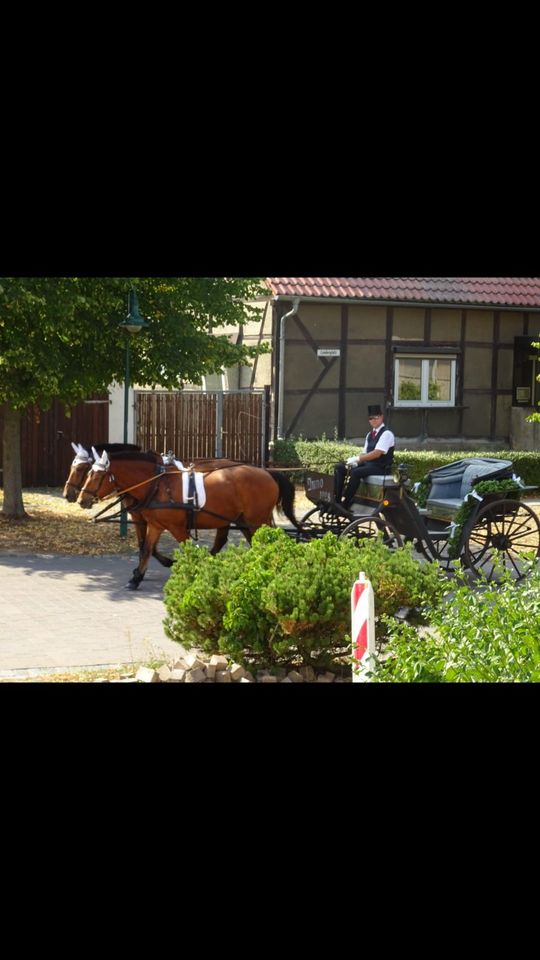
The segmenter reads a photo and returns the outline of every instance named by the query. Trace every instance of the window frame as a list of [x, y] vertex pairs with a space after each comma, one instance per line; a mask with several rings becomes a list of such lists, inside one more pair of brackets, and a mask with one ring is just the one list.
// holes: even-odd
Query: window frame
[[[394, 406], [405, 408], [455, 408], [456, 402], [457, 358], [457, 354], [439, 353], [429, 353], [404, 351], [395, 353], [393, 377], [394, 389]], [[421, 360], [421, 399], [405, 400], [399, 400], [399, 378], [400, 360]], [[450, 400], [430, 400], [428, 395], [429, 387], [429, 361], [440, 360], [450, 361], [451, 366], [450, 375]]]

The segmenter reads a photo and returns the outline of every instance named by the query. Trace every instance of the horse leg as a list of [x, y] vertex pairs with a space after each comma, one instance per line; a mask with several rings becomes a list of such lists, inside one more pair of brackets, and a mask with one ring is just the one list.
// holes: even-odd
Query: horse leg
[[266, 525], [273, 527], [275, 526], [272, 512], [263, 517], [260, 513], [257, 517], [251, 517], [251, 522], [242, 513], [238, 519], [238, 523], [245, 524], [241, 531], [250, 546], [251, 544], [253, 535], [261, 526]]
[[162, 554], [158, 551], [156, 547], [154, 547], [152, 554], [158, 562], [162, 565], [167, 568], [172, 567], [173, 563], [173, 559]]
[[247, 522], [242, 512], [238, 517], [236, 522], [240, 525], [241, 532], [249, 544], [251, 545], [252, 536], [254, 531], [255, 530], [247, 526]]
[[226, 525], [226, 527], [217, 528], [214, 544], [210, 552], [211, 555], [216, 555], [223, 547], [226, 544], [230, 527]]
[[[139, 562], [141, 558], [145, 540], [147, 527], [146, 521], [139, 516], [130, 513], [134, 526], [138, 542]], [[152, 554], [160, 564], [166, 567], [171, 567], [173, 564], [173, 559], [166, 556], [159, 552], [156, 544], [152, 550]]]
[[147, 524], [146, 534], [139, 561], [138, 567], [134, 569], [132, 578], [127, 585], [127, 589], [136, 590], [144, 578], [149, 561], [154, 549], [155, 545], [159, 539], [162, 529], [158, 527], [154, 527]]
[[134, 525], [138, 543], [139, 561], [141, 559], [146, 533], [146, 522], [139, 517], [137, 517], [132, 514], [130, 514]]

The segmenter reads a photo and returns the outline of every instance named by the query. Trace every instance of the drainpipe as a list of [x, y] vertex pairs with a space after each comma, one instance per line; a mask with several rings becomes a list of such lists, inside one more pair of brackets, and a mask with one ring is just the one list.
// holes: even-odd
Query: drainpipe
[[280, 324], [279, 349], [279, 379], [278, 402], [278, 416], [277, 435], [278, 439], [283, 439], [283, 424], [284, 378], [285, 338], [285, 323], [286, 319], [297, 314], [301, 297], [294, 297], [292, 309], [281, 317]]

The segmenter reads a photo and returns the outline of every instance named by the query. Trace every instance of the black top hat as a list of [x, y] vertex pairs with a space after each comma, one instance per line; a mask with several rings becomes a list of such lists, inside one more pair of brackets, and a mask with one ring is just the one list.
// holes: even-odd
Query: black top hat
[[368, 405], [368, 416], [378, 416], [382, 415], [382, 410], [380, 405], [378, 404], [374, 404], [376, 405]]

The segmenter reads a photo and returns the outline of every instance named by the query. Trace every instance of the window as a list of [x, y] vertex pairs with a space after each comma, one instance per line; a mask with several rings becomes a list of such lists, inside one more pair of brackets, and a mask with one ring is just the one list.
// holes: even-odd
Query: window
[[538, 342], [538, 338], [532, 337], [516, 336], [514, 340], [513, 396], [512, 405], [532, 407], [536, 406], [540, 389], [536, 378], [540, 370], [540, 366], [537, 349], [532, 346], [533, 341]]
[[455, 404], [456, 358], [445, 355], [404, 354], [395, 356], [394, 405], [399, 406], [422, 406], [449, 407]]

